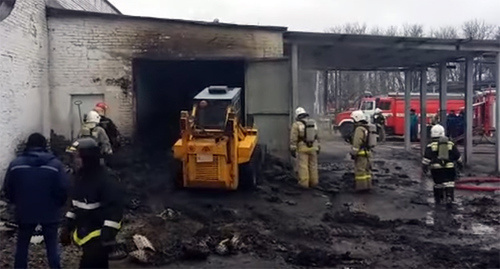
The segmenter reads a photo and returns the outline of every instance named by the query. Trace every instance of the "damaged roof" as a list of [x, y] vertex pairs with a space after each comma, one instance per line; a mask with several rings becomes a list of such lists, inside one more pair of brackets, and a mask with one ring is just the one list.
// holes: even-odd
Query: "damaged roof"
[[229, 28], [234, 28], [251, 29], [268, 31], [279, 32], [283, 32], [287, 31], [287, 27], [271, 26], [249, 25], [214, 22], [199, 21], [176, 19], [171, 19], [148, 17], [136, 16], [132, 16], [120, 14], [99, 13], [86, 11], [74, 10], [63, 9], [55, 7], [47, 7], [47, 16], [52, 17], [91, 17], [113, 19], [120, 19], [143, 20], [161, 22], [165, 22], [180, 23], [204, 26], [220, 27]]

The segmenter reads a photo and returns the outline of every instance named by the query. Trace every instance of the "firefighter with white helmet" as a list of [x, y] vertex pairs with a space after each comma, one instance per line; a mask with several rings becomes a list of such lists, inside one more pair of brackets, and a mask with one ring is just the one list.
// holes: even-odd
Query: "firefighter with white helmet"
[[370, 161], [371, 155], [371, 149], [375, 146], [377, 137], [376, 132], [376, 127], [372, 125], [369, 125], [362, 110], [358, 110], [351, 113], [351, 117], [355, 123], [354, 132], [351, 142], [352, 146], [351, 157], [354, 161], [355, 186], [355, 190], [367, 190], [371, 189], [372, 185], [371, 165]]
[[304, 108], [298, 107], [295, 112], [296, 120], [291, 127], [290, 138], [290, 151], [292, 156], [297, 159], [299, 185], [306, 188], [315, 187], [318, 183], [318, 169], [317, 156], [320, 150], [320, 147], [318, 137], [318, 130], [316, 122], [314, 119], [310, 118], [308, 114]]
[[105, 130], [101, 127], [99, 125], [101, 118], [97, 111], [92, 110], [87, 114], [85, 123], [83, 124], [78, 136], [79, 138], [84, 137], [90, 137], [94, 138], [99, 145], [101, 150], [101, 154], [106, 155], [111, 155], [113, 152], [110, 142], [109, 138], [107, 135]]
[[454, 190], [455, 186], [454, 182], [457, 177], [456, 167], [461, 169], [463, 165], [461, 156], [455, 144], [445, 136], [445, 129], [441, 124], [437, 124], [432, 127], [430, 132], [432, 141], [427, 145], [422, 162], [424, 174], [430, 169], [434, 184], [434, 195], [435, 203], [439, 204], [444, 201], [447, 205], [451, 205], [454, 200]]

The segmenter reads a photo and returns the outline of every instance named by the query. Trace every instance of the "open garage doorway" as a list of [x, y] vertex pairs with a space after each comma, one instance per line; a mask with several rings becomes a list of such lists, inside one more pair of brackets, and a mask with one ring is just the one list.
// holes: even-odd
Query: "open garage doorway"
[[[165, 151], [170, 149], [180, 135], [179, 119], [181, 110], [188, 110], [192, 108], [193, 97], [206, 87], [213, 85], [226, 85], [232, 87], [241, 87], [244, 93], [245, 71], [245, 60], [176, 60], [162, 61], [138, 59], [134, 61], [133, 69], [134, 75], [136, 99], [137, 140], [149, 149]], [[242, 95], [242, 104], [245, 104], [243, 93]], [[243, 106], [242, 111], [245, 111]]]

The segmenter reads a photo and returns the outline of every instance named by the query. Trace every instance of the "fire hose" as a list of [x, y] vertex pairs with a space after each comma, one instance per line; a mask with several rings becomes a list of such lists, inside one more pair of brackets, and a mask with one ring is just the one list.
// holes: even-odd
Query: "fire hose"
[[474, 191], [492, 192], [496, 191], [500, 191], [500, 186], [492, 187], [494, 186], [483, 186], [467, 184], [470, 183], [480, 184], [483, 183], [500, 183], [500, 178], [498, 177], [471, 177], [469, 178], [460, 178], [462, 179], [456, 181], [455, 187], [456, 189]]

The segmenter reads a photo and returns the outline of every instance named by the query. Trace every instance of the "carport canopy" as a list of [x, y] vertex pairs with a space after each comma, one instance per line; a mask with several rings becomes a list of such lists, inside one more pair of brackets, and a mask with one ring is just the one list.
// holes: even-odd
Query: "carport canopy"
[[[465, 160], [470, 163], [472, 155], [472, 136], [473, 68], [473, 58], [481, 56], [495, 58], [496, 69], [495, 73], [497, 89], [500, 77], [500, 41], [490, 40], [452, 39], [419, 38], [409, 37], [340, 34], [300, 32], [285, 32], [284, 41], [291, 57], [292, 73], [292, 105], [297, 108], [299, 96], [299, 70], [316, 70], [383, 71], [405, 71], [405, 77], [409, 77], [410, 71], [421, 71], [421, 80], [420, 93], [427, 93], [426, 73], [427, 67], [438, 67], [440, 71], [440, 110], [446, 112], [446, 96], [447, 92], [446, 71], [446, 63], [465, 60], [466, 64], [465, 97], [466, 101]], [[409, 78], [405, 80], [405, 133], [409, 133], [410, 127], [409, 115], [411, 83]], [[495, 132], [496, 138], [496, 172], [500, 174], [500, 132]], [[426, 107], [426, 94], [420, 94], [421, 112], [421, 122], [427, 122]], [[495, 122], [497, 127], [500, 126], [500, 91], [497, 90]], [[421, 150], [425, 149], [427, 141], [425, 128], [421, 128]], [[405, 134], [405, 149], [410, 150], [410, 137]]]

